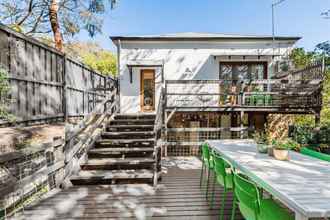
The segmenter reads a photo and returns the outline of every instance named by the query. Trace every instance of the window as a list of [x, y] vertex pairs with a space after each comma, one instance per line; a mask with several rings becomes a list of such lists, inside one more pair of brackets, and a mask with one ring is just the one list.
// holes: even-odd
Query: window
[[254, 80], [263, 79], [267, 79], [267, 63], [265, 62], [228, 62], [226, 63], [220, 63], [220, 74], [219, 78], [223, 80], [228, 80], [239, 81], [249, 79]]

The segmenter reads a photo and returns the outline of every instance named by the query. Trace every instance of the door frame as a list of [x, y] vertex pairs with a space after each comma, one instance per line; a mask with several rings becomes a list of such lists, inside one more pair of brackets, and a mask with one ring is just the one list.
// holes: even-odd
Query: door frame
[[[155, 69], [141, 69], [140, 72], [140, 108], [141, 112], [150, 112], [155, 111], [155, 100], [156, 94], [155, 77]], [[152, 75], [153, 83], [153, 92], [154, 90], [153, 99], [153, 104], [152, 109], [148, 110], [145, 109], [144, 102], [144, 93], [143, 95], [144, 87], [144, 76], [145, 72], [154, 74]]]

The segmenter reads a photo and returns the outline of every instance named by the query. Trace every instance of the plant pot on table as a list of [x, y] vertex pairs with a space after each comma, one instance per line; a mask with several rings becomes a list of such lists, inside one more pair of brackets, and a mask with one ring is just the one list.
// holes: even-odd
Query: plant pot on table
[[259, 153], [266, 153], [264, 154], [268, 153], [269, 145], [268, 145], [264, 143], [258, 143], [257, 145], [257, 149]]
[[283, 161], [289, 160], [289, 150], [285, 149], [275, 148], [273, 148], [273, 154], [275, 159]]

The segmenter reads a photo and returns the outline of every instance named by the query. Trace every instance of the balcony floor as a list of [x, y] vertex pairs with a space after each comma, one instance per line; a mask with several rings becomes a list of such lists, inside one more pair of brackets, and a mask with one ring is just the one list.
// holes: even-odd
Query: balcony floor
[[[25, 209], [24, 215], [18, 216], [13, 219], [36, 219], [40, 220], [61, 219], [136, 219], [140, 220], [145, 219], [161, 219], [172, 220], [184, 219], [213, 220], [218, 218], [222, 188], [216, 187], [216, 196], [217, 200], [215, 208], [211, 209], [206, 199], [204, 189], [200, 190], [199, 183], [200, 170], [201, 162], [195, 157], [168, 158], [163, 160], [163, 178], [155, 190], [152, 186], [142, 184], [138, 185], [119, 185], [111, 186], [107, 185], [89, 186], [75, 186], [65, 190], [54, 192], [37, 204]], [[225, 219], [229, 219], [231, 211], [232, 195], [229, 195], [225, 207]], [[243, 219], [237, 209], [236, 219]]]

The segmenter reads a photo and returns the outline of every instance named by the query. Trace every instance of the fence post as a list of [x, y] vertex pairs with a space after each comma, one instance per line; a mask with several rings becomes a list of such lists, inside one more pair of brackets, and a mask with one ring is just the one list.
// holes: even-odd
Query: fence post
[[67, 58], [65, 53], [63, 56], [63, 69], [62, 78], [63, 82], [62, 83], [62, 109], [64, 120], [65, 123], [67, 120], [67, 103], [66, 96], [67, 90], [66, 86], [66, 82], [67, 66], [66, 68]]

